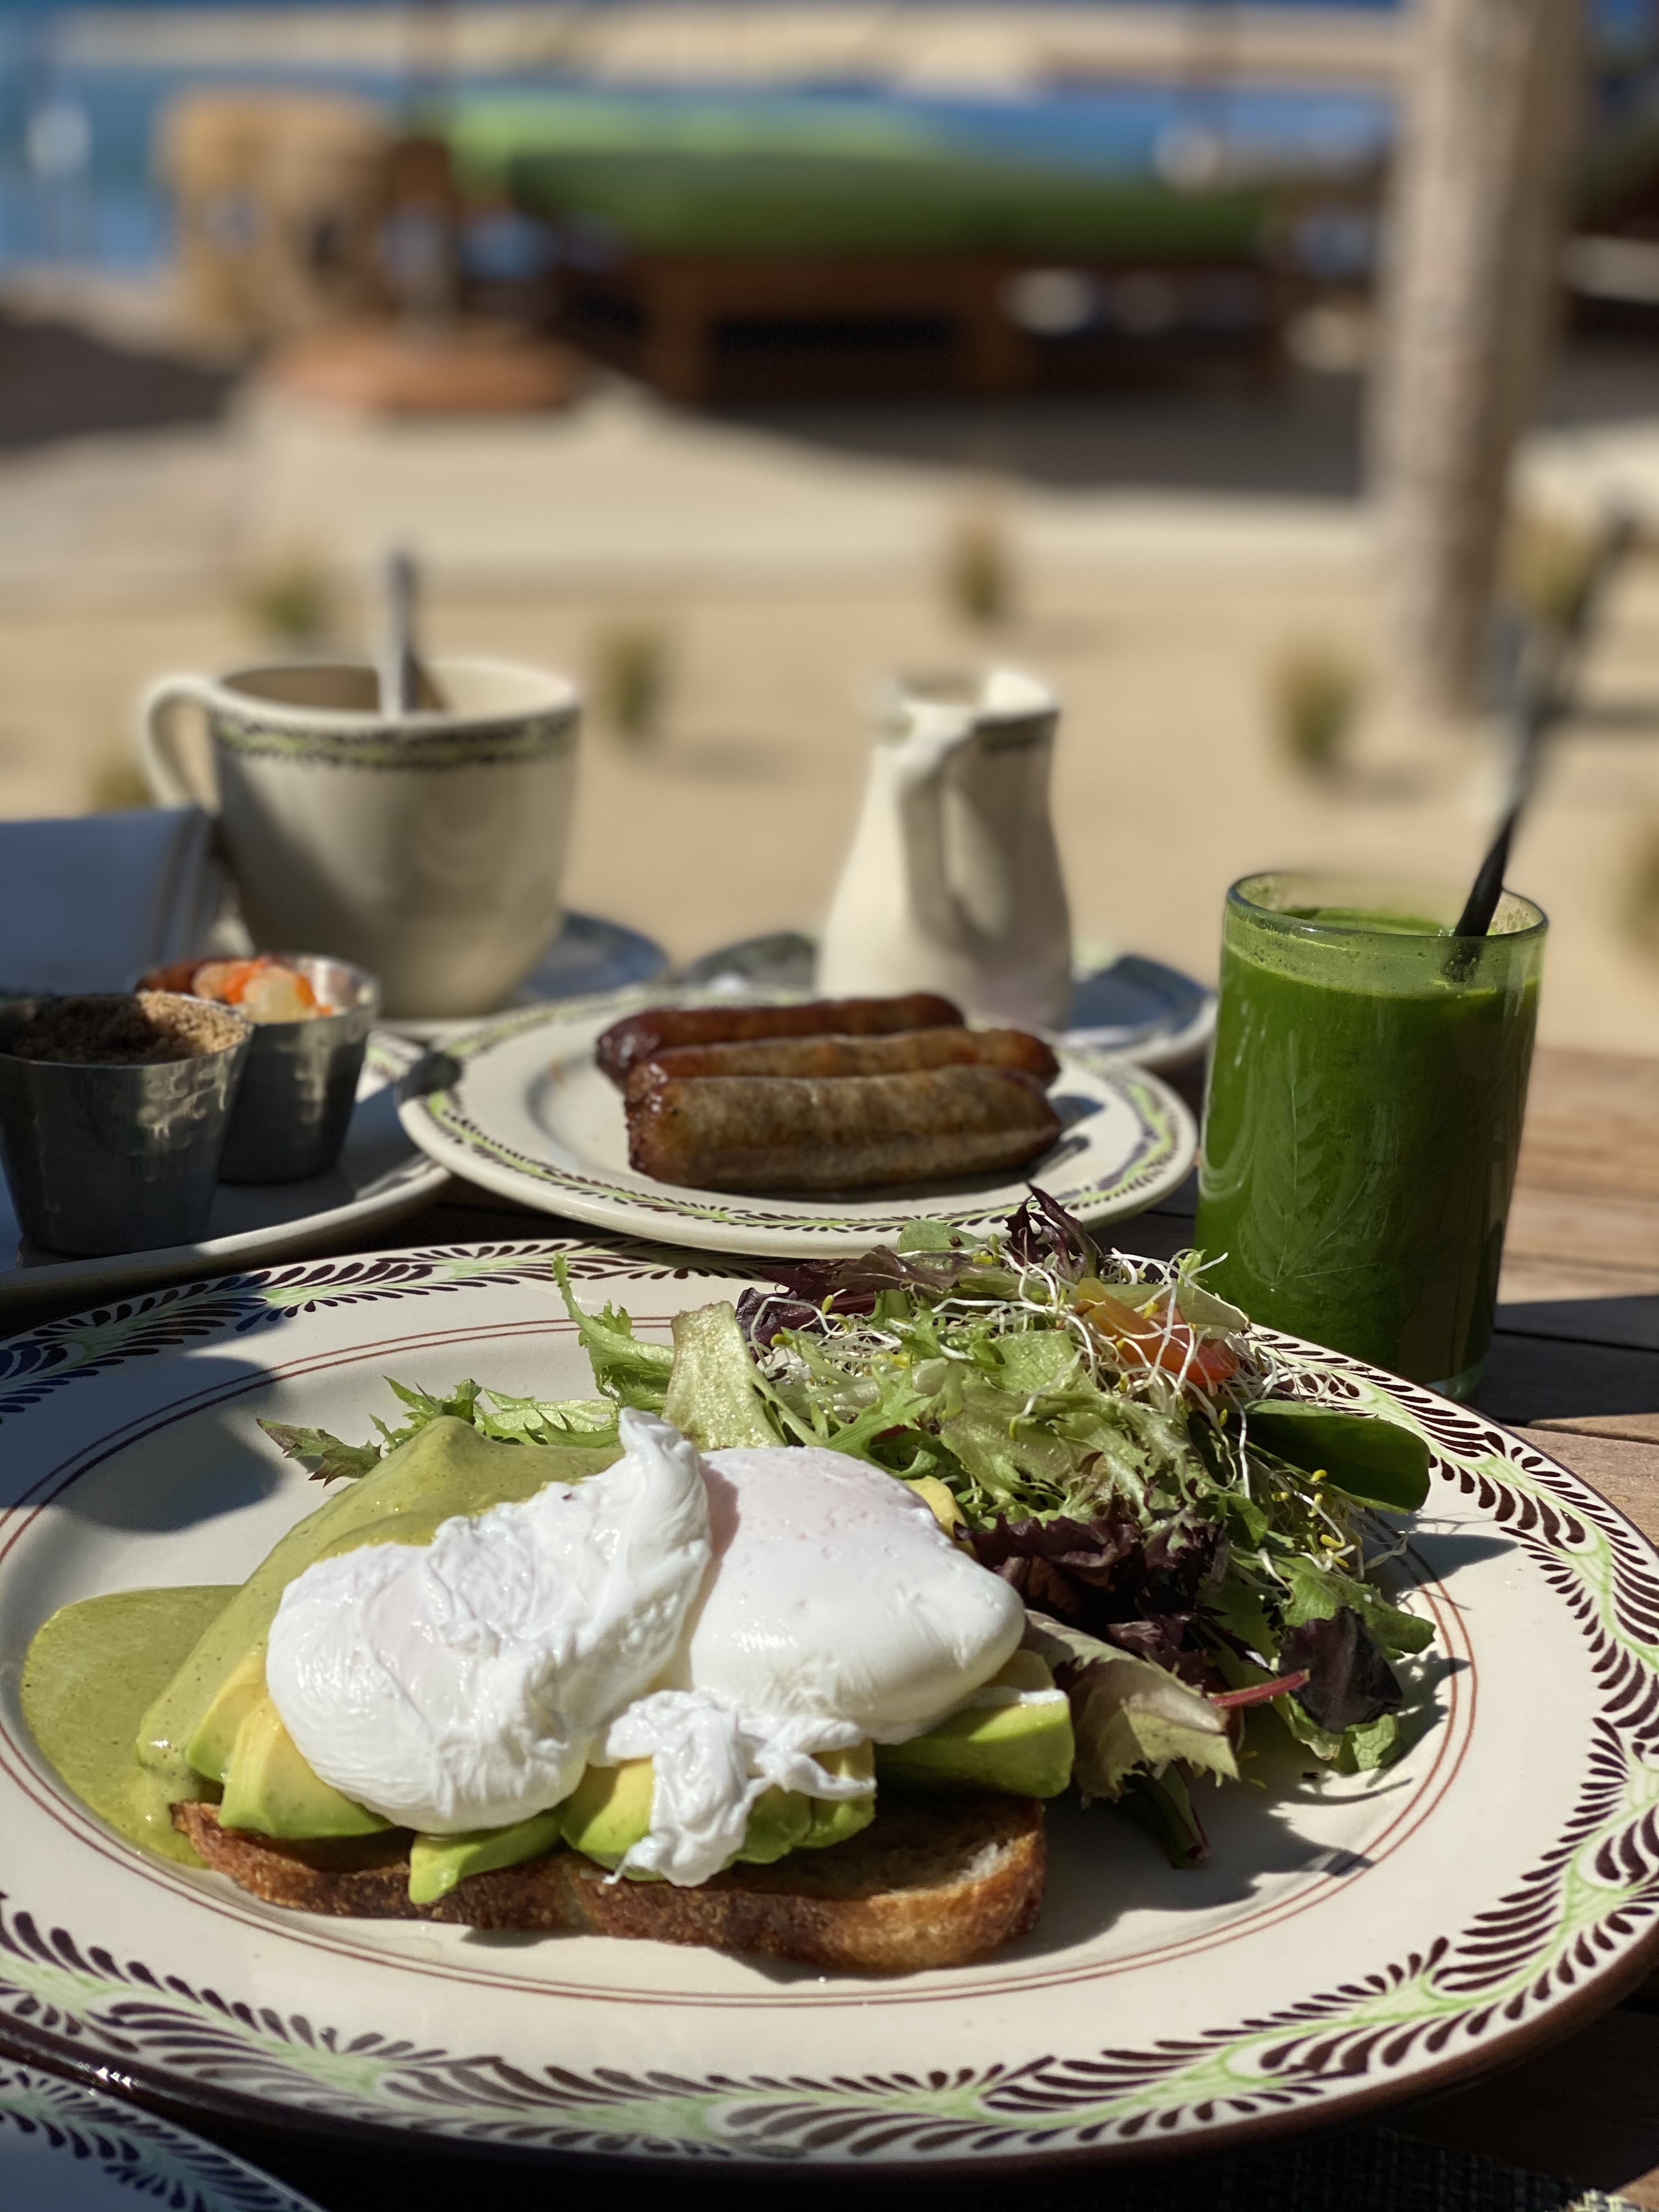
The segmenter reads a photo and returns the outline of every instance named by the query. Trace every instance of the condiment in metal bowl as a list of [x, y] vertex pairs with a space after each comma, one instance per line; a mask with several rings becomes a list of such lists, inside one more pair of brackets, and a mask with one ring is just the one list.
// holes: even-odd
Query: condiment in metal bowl
[[267, 1185], [326, 1175], [338, 1159], [351, 1115], [368, 1037], [380, 1006], [378, 979], [349, 963], [321, 956], [283, 952], [247, 962], [215, 960], [178, 963], [144, 980], [194, 992], [207, 1004], [228, 998], [252, 1024], [252, 1036], [219, 1172], [227, 1182]]
[[70, 1255], [99, 1255], [192, 1243], [205, 1236], [237, 1085], [249, 1051], [252, 1027], [236, 1010], [165, 991], [131, 994], [15, 1000], [0, 1006], [0, 1149], [18, 1219], [32, 1243]]

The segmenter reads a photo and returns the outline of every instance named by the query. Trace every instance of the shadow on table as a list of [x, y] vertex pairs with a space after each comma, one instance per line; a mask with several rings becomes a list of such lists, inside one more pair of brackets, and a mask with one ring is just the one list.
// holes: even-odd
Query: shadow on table
[[[1659, 2022], [1653, 2000], [1638, 1998], [1595, 2021], [1568, 2039], [1484, 2082], [1413, 2106], [1401, 2118], [1404, 2128], [1453, 2154], [1503, 2156], [1528, 2166], [1547, 2162], [1565, 2168], [1578, 2185], [1615, 2192], [1659, 2172]], [[1656, 2200], [1650, 2187], [1642, 2188], [1636, 2201], [1650, 2205]]]
[[[883, 2177], [868, 2170], [818, 2172], [793, 2158], [764, 2174], [743, 2177], [713, 2161], [701, 2172], [636, 2165], [611, 2169], [609, 2189], [624, 2192], [630, 2212], [659, 2201], [681, 2212], [843, 2212], [854, 2192], [860, 2212], [1567, 2212], [1580, 2193], [1576, 2185], [1382, 2125], [1348, 2124], [1270, 2148], [1222, 2156], [1159, 2160], [1132, 2166], [1050, 2168], [1018, 2177]], [[422, 2142], [406, 2149], [331, 2146], [196, 2118], [191, 2124], [310, 2197], [324, 2212], [545, 2212], [574, 2187], [605, 2185], [600, 2170], [571, 2160], [510, 2161]]]
[[1485, 1380], [1475, 1401], [1480, 1409], [1510, 1425], [1593, 1414], [1603, 1417], [1659, 1412], [1659, 1295], [1533, 1302], [1500, 1305]]
[[1120, 392], [1105, 405], [1096, 394], [1011, 401], [939, 400], [923, 407], [897, 400], [782, 404], [733, 409], [728, 414], [779, 442], [849, 459], [984, 472], [997, 480], [1074, 492], [1081, 489], [1289, 496], [1338, 504], [1355, 498], [1360, 484], [1359, 399], [1353, 381], [1292, 375], [1272, 393], [1238, 391]]
[[98, 433], [152, 429], [216, 420], [223, 411], [236, 379], [232, 373], [123, 345], [65, 323], [18, 319], [0, 312], [0, 448], [25, 447], [51, 440]]

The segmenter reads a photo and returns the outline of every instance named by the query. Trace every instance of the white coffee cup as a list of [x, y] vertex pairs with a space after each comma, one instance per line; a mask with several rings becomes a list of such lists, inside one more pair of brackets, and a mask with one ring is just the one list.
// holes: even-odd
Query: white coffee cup
[[[240, 885], [244, 918], [257, 947], [293, 945], [350, 961], [380, 978], [384, 1011], [393, 1016], [459, 1016], [493, 1012], [532, 968], [562, 923], [560, 890], [573, 801], [580, 705], [574, 686], [557, 675], [501, 660], [441, 658], [428, 664], [444, 710], [382, 714], [373, 668], [351, 663], [300, 662], [248, 667], [217, 678], [173, 675], [152, 685], [143, 705], [143, 762], [159, 804], [198, 803], [218, 813], [225, 853]], [[180, 743], [183, 711], [205, 717], [215, 789], [201, 790], [202, 771]]]

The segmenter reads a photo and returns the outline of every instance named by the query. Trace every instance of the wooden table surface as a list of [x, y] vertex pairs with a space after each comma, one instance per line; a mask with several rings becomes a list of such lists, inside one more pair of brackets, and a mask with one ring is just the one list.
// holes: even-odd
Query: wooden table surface
[[[1659, 1544], [1659, 1060], [1546, 1051], [1537, 1056], [1503, 1280], [1498, 1332], [1480, 1406], [1588, 1479]], [[1565, 2204], [1568, 2195], [1474, 2164], [1461, 2153], [1583, 2189], [1613, 2191], [1659, 2212], [1659, 1959], [1650, 1979], [1571, 2039], [1475, 2087], [1387, 2112], [1384, 2124], [1330, 2130], [1297, 2169], [1202, 2160], [1140, 2181], [1127, 2174], [1034, 2183], [1033, 2212], [1223, 2207], [1230, 2212], [1295, 2207], [1358, 2212], [1419, 2203], [1445, 2212]], [[208, 2130], [307, 2191], [331, 2212], [383, 2205], [417, 2212], [488, 2196], [494, 2212], [544, 2204], [547, 2183], [528, 2172], [459, 2164], [441, 2152], [342, 2151], [212, 2125]], [[403, 1247], [590, 1232], [458, 1182], [395, 1234]], [[1191, 1185], [1116, 1232], [1124, 1249], [1168, 1257], [1191, 1240]], [[1007, 2194], [957, 2183], [941, 2193], [909, 2185], [902, 2200], [988, 2203]], [[758, 2201], [726, 2176], [718, 2191], [721, 2208]], [[791, 2199], [817, 2199], [808, 2170], [790, 2173]], [[714, 2203], [710, 2189], [675, 2183], [676, 2199]], [[859, 2194], [897, 2204], [896, 2194], [864, 2177]]]

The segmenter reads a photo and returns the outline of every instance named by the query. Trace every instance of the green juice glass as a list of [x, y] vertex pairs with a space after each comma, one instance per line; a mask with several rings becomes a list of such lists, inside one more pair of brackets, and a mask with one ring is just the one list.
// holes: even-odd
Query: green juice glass
[[1455, 938], [1462, 894], [1416, 885], [1309, 874], [1266, 873], [1243, 878], [1227, 894], [1218, 1016], [1200, 1156], [1196, 1243], [1218, 1261], [1204, 1279], [1261, 1323], [1320, 1342], [1459, 1398], [1474, 1393], [1485, 1370], [1525, 1103], [1547, 918], [1530, 902], [1505, 891], [1487, 938]]

